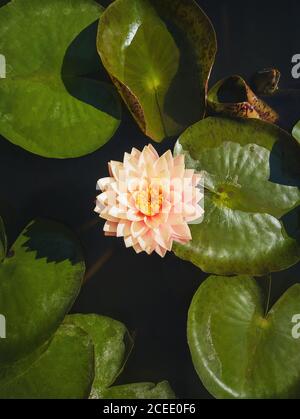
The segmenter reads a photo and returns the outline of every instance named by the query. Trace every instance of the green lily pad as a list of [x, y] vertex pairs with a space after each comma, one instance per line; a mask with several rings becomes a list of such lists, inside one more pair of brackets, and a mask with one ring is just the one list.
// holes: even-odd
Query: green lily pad
[[244, 80], [239, 76], [232, 76], [218, 82], [209, 92], [208, 97], [208, 103], [210, 110], [214, 113], [232, 117], [244, 117], [258, 119], [273, 123], [279, 122], [279, 115], [271, 107], [258, 97], [254, 93]]
[[10, 363], [26, 356], [33, 352], [53, 335], [72, 305], [80, 289], [85, 269], [79, 242], [68, 229], [54, 222], [42, 220], [37, 220], [29, 224], [14, 244], [7, 257], [0, 265], [0, 312], [6, 319], [7, 339], [0, 339], [0, 364]]
[[292, 133], [293, 137], [300, 143], [300, 120], [294, 127]]
[[15, 0], [0, 9], [0, 51], [6, 58], [7, 71], [5, 79], [0, 79], [0, 134], [13, 143], [31, 152], [45, 157], [66, 158], [78, 157], [95, 151], [110, 139], [120, 123], [120, 105], [112, 87], [93, 78], [93, 74], [98, 74], [101, 70], [97, 59], [96, 42], [97, 22], [104, 9], [91, 0]]
[[204, 196], [205, 212], [203, 222], [196, 225], [191, 225], [192, 241], [185, 245], [176, 244], [173, 249], [176, 255], [193, 263], [204, 271], [223, 275], [240, 274], [263, 275], [270, 272], [283, 270], [297, 263], [300, 259], [300, 217], [299, 162], [300, 147], [287, 133], [273, 125], [257, 120], [245, 119], [208, 118], [191, 127], [181, 136], [175, 148], [175, 153], [186, 153], [186, 166], [203, 172], [205, 189]]
[[0, 216], [0, 262], [5, 258], [7, 250], [7, 240], [5, 231], [5, 227], [2, 219]]
[[265, 315], [266, 305], [260, 288], [255, 280], [249, 276], [227, 277], [216, 277], [212, 276], [203, 283], [195, 294], [189, 311], [188, 322], [188, 339], [194, 365], [200, 378], [211, 394], [218, 398], [300, 398], [300, 339], [293, 336], [294, 316], [300, 313], [300, 284], [294, 285], [280, 298], [267, 315]]
[[88, 398], [94, 375], [94, 350], [92, 341], [86, 333], [79, 328], [69, 325], [63, 325], [58, 330], [46, 351], [43, 352], [39, 358], [27, 363], [23, 363], [22, 368], [19, 368], [17, 374], [7, 375], [5, 380], [0, 380], [0, 398], [5, 399], [14, 399], [18, 398], [33, 399], [69, 399]]
[[161, 141], [166, 137], [176, 135], [204, 116], [206, 103], [207, 83], [216, 53], [216, 36], [211, 23], [205, 14], [193, 0], [116, 0], [105, 11], [101, 17], [98, 36], [98, 50], [103, 63], [123, 98], [142, 130], [151, 138], [157, 141]]
[[122, 371], [133, 345], [131, 338], [126, 328], [122, 323], [107, 317], [92, 314], [88, 315], [76, 315], [67, 316], [65, 323], [73, 324], [83, 329], [90, 336], [93, 341], [95, 349], [95, 377], [90, 396], [92, 398], [102, 398], [102, 394], [109, 386], [113, 384], [118, 376]]
[[164, 381], [156, 385], [152, 383], [137, 383], [112, 387], [103, 392], [103, 399], [175, 399], [175, 395], [168, 382]]

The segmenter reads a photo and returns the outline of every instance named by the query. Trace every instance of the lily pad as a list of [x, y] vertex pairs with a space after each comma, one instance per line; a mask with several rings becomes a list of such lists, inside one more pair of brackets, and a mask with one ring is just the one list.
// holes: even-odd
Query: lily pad
[[239, 76], [232, 76], [218, 82], [209, 92], [208, 97], [208, 103], [210, 110], [215, 113], [233, 117], [244, 117], [264, 120], [268, 122], [275, 123], [279, 120], [279, 115], [271, 107], [258, 97], [254, 93], [244, 80]]
[[300, 219], [299, 160], [300, 147], [286, 132], [273, 125], [257, 120], [243, 119], [208, 118], [191, 127], [181, 136], [175, 149], [175, 153], [185, 153], [187, 167], [203, 171], [205, 188], [204, 197], [205, 214], [202, 224], [191, 225], [192, 241], [185, 245], [176, 244], [173, 249], [176, 255], [193, 263], [204, 271], [223, 275], [240, 274], [263, 275], [270, 272], [283, 270], [297, 263], [300, 259]]
[[0, 364], [11, 363], [30, 354], [50, 338], [59, 326], [72, 305], [80, 289], [85, 269], [80, 244], [70, 231], [61, 225], [54, 222], [43, 220], [36, 220], [29, 224], [17, 240], [9, 252], [7, 257], [0, 265], [0, 313], [6, 317], [7, 339], [0, 339]]
[[45, 157], [66, 158], [78, 157], [95, 151], [110, 139], [120, 123], [120, 105], [112, 87], [95, 79], [94, 75], [100, 72], [101, 68], [97, 59], [96, 42], [97, 23], [103, 9], [92, 0], [29, 0], [15, 0], [0, 9], [0, 52], [5, 56], [7, 68], [6, 78], [0, 80], [0, 133], [10, 141], [28, 151]]
[[86, 333], [79, 328], [69, 325], [63, 325], [58, 330], [46, 351], [43, 352], [39, 358], [27, 363], [23, 363], [22, 369], [18, 368], [18, 373], [14, 375], [6, 375], [6, 380], [0, 380], [0, 398], [5, 399], [14, 399], [18, 398], [33, 399], [71, 399], [88, 398], [94, 375], [94, 350], [92, 341]]
[[133, 345], [131, 338], [126, 328], [122, 323], [107, 317], [92, 314], [88, 315], [83, 315], [78, 314], [67, 316], [65, 323], [73, 324], [83, 329], [91, 338], [94, 344], [95, 352], [95, 377], [90, 396], [92, 398], [103, 398], [103, 391], [113, 384], [118, 376], [122, 371]]
[[106, 399], [175, 399], [175, 395], [168, 382], [164, 381], [156, 385], [152, 383], [137, 383], [125, 385], [115, 386], [108, 389], [103, 393], [103, 398]]
[[293, 129], [292, 134], [295, 139], [300, 143], [300, 120], [295, 126]]
[[214, 30], [210, 21], [194, 0], [116, 0], [105, 11], [101, 17], [98, 36], [98, 50], [104, 65], [127, 105], [141, 128], [148, 136], [156, 141], [161, 141], [166, 137], [176, 135], [182, 132], [185, 128], [203, 117], [205, 112], [207, 84], [216, 53], [216, 38]]
[[300, 339], [293, 337], [294, 315], [300, 312], [300, 284], [294, 285], [280, 298], [267, 315], [265, 315], [266, 305], [260, 288], [255, 280], [249, 276], [227, 277], [216, 277], [212, 276], [203, 283], [195, 294], [189, 311], [188, 322], [188, 338], [194, 365], [201, 380], [212, 395], [218, 398], [300, 398]]

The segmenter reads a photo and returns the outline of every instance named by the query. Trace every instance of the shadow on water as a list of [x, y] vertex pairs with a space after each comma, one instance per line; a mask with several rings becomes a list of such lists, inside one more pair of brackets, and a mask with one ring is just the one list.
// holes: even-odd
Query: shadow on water
[[300, 247], [300, 207], [297, 207], [281, 218], [281, 220], [289, 237], [290, 237], [296, 240]]
[[28, 239], [22, 246], [28, 252], [36, 252], [36, 259], [42, 259], [46, 258], [47, 263], [58, 263], [66, 261], [70, 261], [74, 265], [82, 261], [82, 257], [80, 253], [80, 246], [78, 241], [70, 231], [57, 223], [50, 221], [45, 221], [41, 219], [37, 219], [25, 230], [24, 235]]
[[279, 124], [281, 127], [289, 132], [291, 132], [293, 128], [300, 119], [300, 88], [296, 88], [292, 89], [280, 90], [271, 96], [263, 97], [261, 98], [266, 102], [280, 115]]
[[[300, 188], [300, 147], [296, 142], [288, 137], [286, 137], [280, 141], [276, 142], [270, 154], [269, 164], [270, 168], [270, 176], [269, 180], [274, 183], [287, 186]], [[300, 244], [300, 206], [298, 206], [283, 216], [281, 220], [288, 236], [296, 240]]]
[[61, 73], [62, 80], [69, 94], [82, 102], [86, 103], [103, 112], [115, 118], [120, 119], [120, 109], [118, 102], [117, 94], [101, 62], [96, 46], [96, 41], [98, 26], [98, 19], [82, 31], [73, 41], [67, 49], [63, 62]]

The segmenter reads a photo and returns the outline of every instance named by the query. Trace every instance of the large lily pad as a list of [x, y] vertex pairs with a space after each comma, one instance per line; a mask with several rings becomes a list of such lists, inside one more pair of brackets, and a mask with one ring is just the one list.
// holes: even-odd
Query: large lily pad
[[200, 378], [208, 390], [217, 398], [300, 398], [300, 339], [293, 337], [293, 318], [300, 310], [300, 288], [299, 284], [292, 286], [279, 300], [265, 316], [266, 305], [260, 288], [255, 280], [248, 276], [230, 277], [216, 277], [212, 276], [201, 285], [194, 297], [189, 311], [188, 324], [188, 338], [194, 364]]
[[175, 399], [175, 395], [172, 389], [167, 381], [160, 382], [156, 385], [152, 383], [137, 383], [125, 385], [115, 386], [108, 389], [103, 393], [103, 398], [106, 399]]
[[97, 22], [103, 9], [92, 0], [15, 0], [0, 9], [0, 52], [6, 57], [7, 69], [6, 79], [0, 79], [0, 134], [13, 143], [31, 152], [45, 157], [68, 158], [81, 156], [93, 152], [105, 143], [114, 133], [120, 123], [120, 108], [118, 100], [111, 86], [90, 77], [101, 70], [97, 61], [96, 40]]
[[95, 352], [95, 377], [90, 396], [92, 398], [102, 398], [105, 390], [114, 383], [116, 379], [121, 372], [132, 348], [132, 340], [126, 328], [122, 323], [107, 317], [96, 315], [83, 315], [78, 314], [67, 316], [65, 322], [73, 324], [83, 329], [91, 338], [94, 344]]
[[257, 120], [243, 119], [207, 118], [188, 129], [180, 138], [175, 151], [179, 153], [186, 153], [186, 166], [204, 172], [205, 194], [204, 198], [205, 214], [202, 224], [191, 225], [192, 241], [186, 245], [175, 245], [174, 250], [177, 256], [192, 262], [206, 272], [221, 274], [242, 274], [263, 275], [270, 272], [283, 270], [300, 261], [300, 245], [299, 206], [300, 202], [299, 179], [299, 145], [285, 132], [273, 125]]
[[37, 359], [22, 363], [22, 367], [20, 367], [12, 374], [7, 374], [4, 379], [0, 380], [0, 398], [5, 399], [14, 399], [18, 398], [33, 399], [75, 399], [88, 397], [94, 376], [94, 350], [92, 341], [89, 337], [82, 329], [69, 325], [63, 325], [59, 329], [52, 340], [48, 348]]
[[6, 317], [7, 339], [0, 339], [0, 364], [13, 362], [28, 355], [49, 339], [56, 330], [73, 303], [80, 289], [85, 269], [79, 242], [68, 229], [56, 223], [43, 220], [36, 220], [27, 226], [14, 244], [7, 257], [0, 265], [0, 313]]
[[214, 30], [208, 18], [193, 0], [117, 0], [105, 10], [101, 18], [98, 37], [98, 50], [102, 59], [103, 63], [142, 130], [150, 137], [158, 142], [166, 137], [178, 134], [185, 128], [203, 117], [205, 110], [207, 87], [207, 83], [216, 52], [216, 39]]

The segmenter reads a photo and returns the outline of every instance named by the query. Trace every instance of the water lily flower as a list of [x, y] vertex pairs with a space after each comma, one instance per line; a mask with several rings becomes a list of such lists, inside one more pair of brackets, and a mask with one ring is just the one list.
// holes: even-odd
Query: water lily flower
[[112, 161], [108, 164], [110, 176], [100, 179], [97, 183], [97, 188], [103, 192], [97, 197], [95, 211], [106, 221], [104, 228], [105, 235], [110, 236], [123, 237], [126, 247], [132, 247], [138, 253], [145, 251], [149, 255], [154, 252], [164, 257], [167, 251], [171, 251], [174, 240], [179, 243], [186, 244], [192, 239], [191, 232], [188, 224], [201, 219], [204, 211], [200, 204], [203, 195], [199, 187], [202, 175], [190, 169], [185, 169], [185, 159], [183, 155], [173, 157], [172, 152], [168, 151], [160, 157], [152, 145], [148, 145], [141, 151], [133, 148], [131, 153], [125, 153], [123, 162]]

